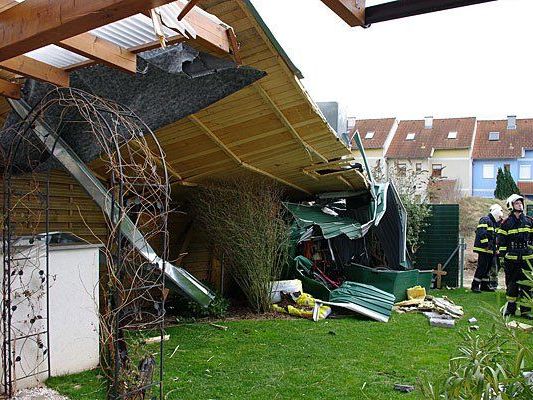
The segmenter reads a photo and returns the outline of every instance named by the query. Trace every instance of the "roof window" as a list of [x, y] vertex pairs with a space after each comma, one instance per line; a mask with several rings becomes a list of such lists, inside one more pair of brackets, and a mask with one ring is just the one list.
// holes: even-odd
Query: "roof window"
[[413, 133], [408, 133], [406, 137], [406, 140], [413, 140], [415, 139], [415, 135], [417, 134]]
[[500, 137], [500, 133], [498, 132], [489, 132], [489, 141], [499, 141]]
[[457, 136], [458, 132], [456, 131], [450, 131], [448, 134], [447, 138], [450, 139], [457, 139]]
[[365, 139], [373, 139], [373, 138], [375, 134], [375, 132], [373, 131], [368, 131], [365, 136]]

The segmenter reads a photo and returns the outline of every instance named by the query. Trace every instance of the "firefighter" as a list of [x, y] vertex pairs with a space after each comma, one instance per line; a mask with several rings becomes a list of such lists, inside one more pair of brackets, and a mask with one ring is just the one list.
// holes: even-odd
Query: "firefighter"
[[[517, 302], [529, 289], [525, 286], [518, 283], [526, 278], [524, 268], [531, 268], [533, 260], [533, 249], [532, 245], [533, 231], [533, 220], [524, 213], [525, 202], [523, 197], [514, 193], [507, 200], [507, 207], [510, 212], [509, 216], [502, 222], [498, 232], [498, 239], [500, 264], [504, 266], [506, 287], [507, 302], [504, 311], [504, 316], [514, 316], [517, 309]], [[530, 308], [520, 305], [521, 316], [526, 318], [531, 319]]]
[[482, 291], [487, 291], [494, 292], [495, 290], [489, 283], [489, 274], [494, 263], [497, 249], [496, 240], [497, 229], [503, 216], [503, 210], [500, 205], [495, 204], [490, 207], [489, 214], [481, 218], [477, 227], [475, 241], [473, 250], [478, 254], [478, 262], [471, 288], [472, 292], [479, 293]]

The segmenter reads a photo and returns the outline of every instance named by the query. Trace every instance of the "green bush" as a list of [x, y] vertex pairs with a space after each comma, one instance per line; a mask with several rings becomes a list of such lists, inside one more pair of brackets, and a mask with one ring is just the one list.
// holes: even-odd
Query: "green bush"
[[503, 200], [507, 199], [510, 195], [515, 194], [520, 194], [519, 189], [514, 180], [509, 170], [502, 170], [502, 168], [498, 168], [498, 171], [496, 181], [496, 187], [494, 192], [494, 196], [498, 199]]

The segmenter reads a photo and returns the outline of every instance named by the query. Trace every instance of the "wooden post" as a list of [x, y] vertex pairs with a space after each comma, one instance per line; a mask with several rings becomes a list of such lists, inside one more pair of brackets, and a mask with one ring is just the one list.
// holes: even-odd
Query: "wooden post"
[[436, 287], [437, 289], [441, 289], [442, 287], [442, 277], [447, 275], [447, 271], [444, 271], [441, 263], [438, 263], [436, 271], [434, 268], [433, 272], [436, 276]]

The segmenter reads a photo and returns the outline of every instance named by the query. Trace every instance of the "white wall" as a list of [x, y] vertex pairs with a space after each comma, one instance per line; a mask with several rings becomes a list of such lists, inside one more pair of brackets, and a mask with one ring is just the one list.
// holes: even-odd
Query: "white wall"
[[[50, 311], [49, 331], [50, 343], [47, 342], [46, 329], [46, 292], [42, 289], [40, 270], [46, 270], [45, 246], [42, 244], [21, 248], [17, 258], [24, 256], [29, 257], [31, 261], [19, 262], [19, 269], [23, 271], [22, 275], [15, 275], [12, 279], [13, 291], [12, 304], [17, 304], [17, 309], [13, 312], [12, 327], [12, 338], [33, 334], [28, 340], [20, 338], [13, 342], [15, 356], [20, 356], [20, 361], [14, 363], [13, 373], [20, 378], [31, 373], [35, 376], [17, 381], [15, 390], [36, 386], [47, 378], [47, 358], [43, 355], [44, 350], [50, 351], [51, 375], [55, 376], [79, 372], [96, 367], [99, 362], [99, 326], [98, 313], [99, 247], [92, 245], [63, 245], [50, 247], [49, 267], [50, 285], [49, 293]], [[31, 301], [24, 297], [23, 290], [29, 288], [32, 292]]]

